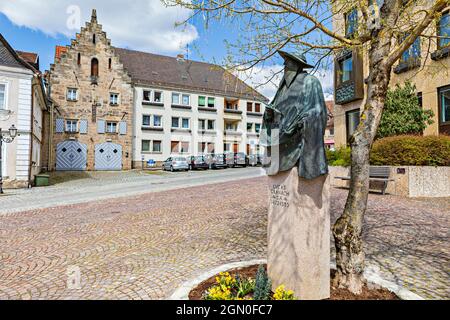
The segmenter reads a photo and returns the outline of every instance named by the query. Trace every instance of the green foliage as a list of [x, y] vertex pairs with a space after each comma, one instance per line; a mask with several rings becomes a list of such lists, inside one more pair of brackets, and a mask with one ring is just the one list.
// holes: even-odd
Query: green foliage
[[371, 165], [413, 166], [450, 166], [450, 136], [423, 136], [406, 135], [384, 138], [379, 140], [374, 143], [371, 153]]
[[256, 280], [254, 294], [254, 300], [270, 300], [271, 288], [271, 281], [268, 277], [267, 273], [263, 265], [260, 265], [257, 273]]
[[236, 278], [237, 282], [237, 298], [244, 298], [255, 290], [255, 280], [251, 278], [245, 278], [241, 279], [238, 275]]
[[348, 147], [342, 147], [335, 150], [336, 151], [326, 150], [327, 159], [330, 166], [342, 166], [347, 167], [351, 165], [351, 149]]
[[434, 115], [431, 110], [425, 110], [420, 107], [415, 86], [407, 81], [403, 87], [397, 84], [395, 88], [388, 90], [384, 109], [378, 129], [377, 138], [406, 134], [420, 134], [428, 125], [432, 124]]

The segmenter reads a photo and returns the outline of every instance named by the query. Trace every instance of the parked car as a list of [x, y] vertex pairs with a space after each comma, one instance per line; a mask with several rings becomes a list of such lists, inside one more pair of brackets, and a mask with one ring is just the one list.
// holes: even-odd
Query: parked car
[[228, 168], [233, 168], [235, 165], [234, 153], [224, 153], [224, 156], [225, 162]]
[[205, 156], [201, 155], [202, 156], [192, 156], [188, 157], [187, 162], [188, 162], [189, 170], [204, 169], [208, 169], [209, 167], [208, 162], [207, 164]]
[[248, 165], [248, 161], [247, 157], [245, 153], [235, 153], [234, 156], [234, 164], [235, 168], [237, 166], [247, 167]]
[[186, 158], [182, 157], [169, 157], [163, 164], [163, 169], [164, 171], [169, 170], [172, 172], [177, 171], [187, 171], [189, 170], [189, 166], [187, 161]]
[[260, 162], [259, 155], [253, 154], [252, 154], [248, 156], [248, 165], [254, 167], [260, 164]]
[[223, 168], [227, 168], [227, 165], [226, 160], [224, 154], [207, 154], [205, 157], [207, 163], [210, 169], [216, 169]]

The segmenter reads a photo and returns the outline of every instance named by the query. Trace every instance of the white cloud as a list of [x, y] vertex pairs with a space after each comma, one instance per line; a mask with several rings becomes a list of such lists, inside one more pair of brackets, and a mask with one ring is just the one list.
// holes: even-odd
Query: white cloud
[[[138, 50], [165, 53], [179, 52], [188, 44], [195, 40], [198, 36], [196, 28], [190, 24], [185, 27], [175, 27], [175, 23], [181, 21], [189, 16], [189, 11], [178, 7], [165, 7], [160, 0], [129, 0], [125, 2], [121, 0], [99, 0], [95, 1], [89, 0], [48, 0], [44, 1], [28, 0], [1, 0], [0, 5], [0, 12], [6, 16], [16, 25], [42, 31], [46, 34], [54, 37], [60, 34], [73, 39], [80, 26], [80, 22], [84, 27], [84, 22], [89, 21], [92, 9], [97, 8], [98, 20], [115, 46], [132, 48]], [[79, 7], [80, 19], [76, 19]]]
[[271, 100], [275, 95], [282, 77], [283, 73], [282, 74], [283, 66], [281, 65], [271, 65], [269, 66], [256, 66], [248, 70], [237, 73], [238, 77], [249, 85], [256, 89], [259, 92]]
[[333, 100], [334, 100], [334, 74], [332, 70], [318, 70], [314, 75], [320, 80], [326, 101]]
[[[249, 85], [256, 89], [261, 93], [270, 99], [274, 97], [283, 74], [282, 69], [283, 69], [283, 65], [273, 65], [269, 66], [256, 66], [247, 71], [239, 73], [238, 76]], [[326, 101], [330, 100], [334, 100], [334, 80], [333, 71], [329, 70], [318, 70], [313, 74], [320, 80]]]

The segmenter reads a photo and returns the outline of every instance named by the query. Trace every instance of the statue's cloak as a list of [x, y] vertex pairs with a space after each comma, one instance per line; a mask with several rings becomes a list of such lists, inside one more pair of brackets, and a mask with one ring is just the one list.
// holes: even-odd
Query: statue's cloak
[[[328, 115], [321, 84], [317, 78], [303, 71], [298, 71], [295, 76], [291, 78], [283, 77], [275, 98], [266, 109], [264, 117], [260, 141], [261, 145], [267, 147], [270, 153], [270, 166], [269, 175], [274, 175], [280, 172], [287, 171], [298, 165], [299, 176], [310, 180], [329, 173], [325, 151], [324, 138]], [[279, 150], [278, 157], [273, 153]]]

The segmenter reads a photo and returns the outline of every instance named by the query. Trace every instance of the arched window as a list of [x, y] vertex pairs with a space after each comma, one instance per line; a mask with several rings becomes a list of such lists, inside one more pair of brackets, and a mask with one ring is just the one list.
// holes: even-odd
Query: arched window
[[77, 64], [80, 65], [81, 65], [81, 53], [78, 53], [77, 58]]
[[99, 63], [97, 58], [93, 58], [91, 61], [91, 76], [94, 77], [98, 77], [99, 73]]
[[109, 58], [109, 70], [111, 70], [112, 66], [112, 60], [113, 59]]
[[96, 44], [96, 34], [93, 34], [93, 44]]

